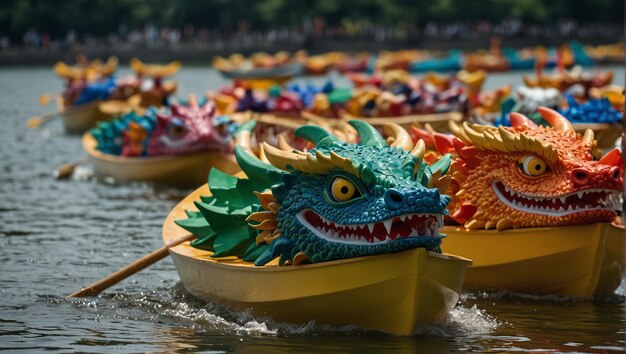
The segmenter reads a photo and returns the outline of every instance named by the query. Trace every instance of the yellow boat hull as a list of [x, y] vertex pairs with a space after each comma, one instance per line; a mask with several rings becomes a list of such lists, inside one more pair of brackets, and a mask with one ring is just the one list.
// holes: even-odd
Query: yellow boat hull
[[523, 293], [543, 295], [551, 294], [589, 299], [593, 295], [605, 295], [612, 294], [623, 279], [626, 266], [626, 238], [623, 227], [607, 223], [597, 223], [585, 225], [562, 227], [550, 227], [526, 229], [512, 229], [503, 231], [489, 230], [469, 230], [447, 226], [441, 231], [447, 235], [442, 245], [442, 249], [447, 252], [461, 255], [473, 259], [473, 265], [468, 269], [465, 281], [465, 288], [491, 290], [506, 290]]
[[63, 107], [61, 104], [59, 112], [63, 120], [63, 124], [66, 132], [70, 134], [81, 134], [85, 132], [96, 125], [97, 122], [112, 119], [113, 115], [104, 112], [100, 109], [99, 105], [101, 101], [95, 101], [83, 105], [77, 106]]
[[89, 158], [94, 170], [94, 175], [102, 177], [111, 177], [120, 182], [127, 182], [140, 181], [184, 187], [196, 187], [206, 182], [209, 171], [214, 167], [224, 172], [233, 174], [241, 171], [233, 155], [215, 151], [208, 151], [182, 155], [147, 157], [124, 157], [102, 153], [96, 149], [97, 143], [94, 137], [88, 132], [83, 135], [83, 147]]
[[[196, 249], [186, 243], [169, 249], [184, 287], [196, 297], [210, 301], [215, 301], [239, 309], [249, 309], [257, 316], [266, 316], [278, 321], [299, 324], [314, 320], [319, 324], [340, 325], [353, 324], [365, 329], [376, 330], [401, 335], [411, 335], [417, 325], [433, 323], [442, 320], [458, 301], [466, 268], [472, 262], [464, 258], [415, 249], [393, 254], [348, 259], [317, 264], [294, 266], [279, 266], [274, 262], [261, 268], [234, 258], [211, 259], [211, 252]], [[165, 243], [188, 233], [176, 225], [173, 220], [186, 218], [185, 209], [196, 209], [193, 204], [202, 195], [209, 195], [208, 186], [204, 185], [188, 196], [169, 214], [163, 225], [163, 239]]]

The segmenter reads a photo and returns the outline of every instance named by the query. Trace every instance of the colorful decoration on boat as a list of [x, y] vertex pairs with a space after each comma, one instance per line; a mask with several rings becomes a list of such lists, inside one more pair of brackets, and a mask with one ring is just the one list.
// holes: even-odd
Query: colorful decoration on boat
[[559, 109], [560, 113], [573, 123], [620, 123], [623, 117], [623, 114], [615, 109], [607, 98], [594, 99], [590, 99], [580, 104], [572, 95], [567, 95], [566, 99], [568, 103], [568, 108]]
[[588, 129], [583, 135], [577, 134], [569, 121], [556, 111], [541, 106], [538, 111], [551, 126], [539, 126], [520, 113], [511, 113], [511, 127], [499, 127], [463, 124], [462, 126], [452, 125], [456, 138], [451, 142], [458, 158], [453, 165], [453, 180], [450, 191], [453, 198], [450, 207], [452, 217], [469, 229], [495, 229], [502, 230], [510, 228], [568, 225], [613, 221], [621, 204], [620, 200], [623, 187], [623, 164], [620, 152], [616, 149], [599, 158], [593, 131]]
[[494, 126], [511, 126], [510, 115], [511, 112], [516, 112], [524, 114], [538, 125], [546, 125], [546, 122], [536, 110], [541, 106], [551, 108], [557, 111], [568, 119], [572, 124], [589, 123], [607, 123], [611, 124], [618, 123], [623, 119], [623, 113], [616, 109], [607, 97], [585, 99], [571, 94], [563, 96], [554, 88], [549, 88], [545, 89], [537, 87], [533, 88], [523, 86], [518, 88], [518, 100], [510, 99], [511, 102], [503, 104], [501, 108], [501, 113], [494, 121]]
[[[174, 74], [180, 69], [181, 65], [177, 60], [165, 65], [153, 65], [145, 64], [136, 58], [131, 59], [130, 65], [135, 75], [117, 79], [113, 75], [117, 65], [117, 58], [111, 57], [105, 65], [98, 60], [90, 61], [81, 56], [78, 60], [78, 64], [74, 68], [61, 62], [57, 63], [54, 68], [56, 74], [67, 80], [65, 89], [62, 95], [64, 106], [82, 105], [97, 101], [107, 101], [111, 100], [120, 103], [121, 111], [112, 113], [120, 113], [129, 109], [122, 109], [127, 106], [135, 108], [140, 107], [144, 109], [153, 106], [160, 107], [168, 104], [167, 100], [169, 96], [175, 92], [177, 88], [176, 81], [163, 82], [163, 78]], [[131, 97], [137, 96], [136, 100]]]
[[345, 258], [395, 252], [417, 247], [438, 250], [443, 235], [439, 234], [449, 197], [443, 194], [450, 182], [450, 177], [445, 175], [450, 165], [450, 156], [446, 155], [430, 166], [423, 161], [424, 142], [413, 144], [408, 133], [397, 124], [387, 125], [390, 135], [387, 141], [369, 124], [355, 120], [349, 122], [360, 135], [359, 145], [340, 141], [321, 127], [305, 126], [294, 131], [296, 136], [307, 140], [316, 146], [306, 152], [295, 150], [281, 150], [264, 144], [259, 159], [239, 145], [235, 149], [235, 157], [248, 179], [237, 178], [213, 169], [209, 176], [209, 187], [212, 194], [195, 203], [199, 211], [187, 211], [189, 219], [177, 220], [177, 224], [197, 236], [192, 246], [214, 252], [213, 257], [236, 256], [260, 266], [278, 258], [281, 265], [323, 262]]
[[211, 100], [206, 100], [200, 104], [192, 95], [187, 104], [172, 104], [168, 109], [161, 111], [154, 109], [146, 110], [144, 114], [140, 115], [134, 112], [122, 116], [110, 122], [101, 122], [90, 131], [98, 143], [98, 150], [108, 154], [127, 156], [151, 156], [185, 154], [206, 150], [217, 150], [227, 152], [232, 152], [232, 140], [227, 125], [231, 122], [217, 119], [215, 112], [215, 103]]

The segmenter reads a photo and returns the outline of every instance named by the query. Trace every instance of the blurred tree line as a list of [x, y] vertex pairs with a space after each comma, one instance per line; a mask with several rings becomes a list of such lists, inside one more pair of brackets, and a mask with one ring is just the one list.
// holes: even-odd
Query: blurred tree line
[[327, 24], [333, 25], [345, 22], [422, 27], [430, 21], [442, 24], [461, 22], [471, 23], [485, 20], [497, 23], [506, 17], [519, 19], [526, 23], [547, 24], [554, 23], [561, 19], [572, 19], [580, 23], [602, 22], [607, 23], [624, 23], [624, 0], [421, 0], [312, 0], [306, 1], [288, 0], [39, 0], [3, 0], [0, 4], [0, 34], [18, 38], [30, 28], [58, 37], [66, 34], [69, 30], [101, 36], [117, 31], [122, 27], [129, 30], [141, 28], [148, 23], [161, 27], [166, 26], [181, 28], [187, 25], [206, 28], [237, 31], [244, 27], [259, 30], [284, 26], [291, 27], [302, 25], [304, 20], [310, 20], [317, 16], [322, 17]]

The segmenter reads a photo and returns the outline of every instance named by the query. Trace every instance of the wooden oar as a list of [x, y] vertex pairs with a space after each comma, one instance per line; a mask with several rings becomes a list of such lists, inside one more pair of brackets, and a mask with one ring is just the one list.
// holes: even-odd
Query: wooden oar
[[65, 179], [70, 177], [73, 173], [76, 167], [88, 161], [87, 157], [82, 158], [82, 159], [67, 163], [59, 167], [53, 174], [56, 179]]
[[103, 291], [128, 277], [157, 262], [164, 258], [168, 255], [168, 249], [176, 246], [185, 242], [193, 240], [196, 236], [189, 234], [173, 240], [164, 246], [136, 261], [116, 272], [87, 287], [73, 293], [68, 296], [69, 298], [80, 297], [87, 297], [97, 295]]
[[39, 102], [38, 100], [39, 105], [43, 105], [41, 106], [48, 105], [51, 101], [53, 97], [55, 99], [60, 98], [60, 94], [53, 94], [43, 93], [39, 98]]
[[42, 116], [38, 116], [28, 119], [27, 124], [28, 127], [33, 129], [37, 128], [43, 124], [48, 122], [59, 116], [59, 112], [52, 112]]

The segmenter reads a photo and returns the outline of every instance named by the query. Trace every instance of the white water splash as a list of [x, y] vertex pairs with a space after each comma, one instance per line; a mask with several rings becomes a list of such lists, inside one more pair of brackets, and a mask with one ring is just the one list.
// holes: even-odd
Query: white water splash
[[492, 317], [483, 310], [482, 310], [475, 305], [470, 308], [458, 306], [451, 310], [447, 318], [441, 323], [436, 325], [424, 326], [418, 327], [413, 334], [418, 335], [424, 335], [422, 334], [441, 336], [469, 336], [489, 333], [494, 331], [498, 328], [500, 324], [496, 319]]
[[174, 309], [169, 309], [165, 310], [165, 314], [180, 319], [192, 322], [194, 329], [213, 330], [227, 331], [239, 335], [276, 335], [277, 331], [268, 328], [266, 324], [262, 322], [258, 322], [253, 319], [242, 324], [230, 321], [216, 314], [209, 313], [205, 308], [198, 310], [191, 307], [185, 303], [178, 303]]

